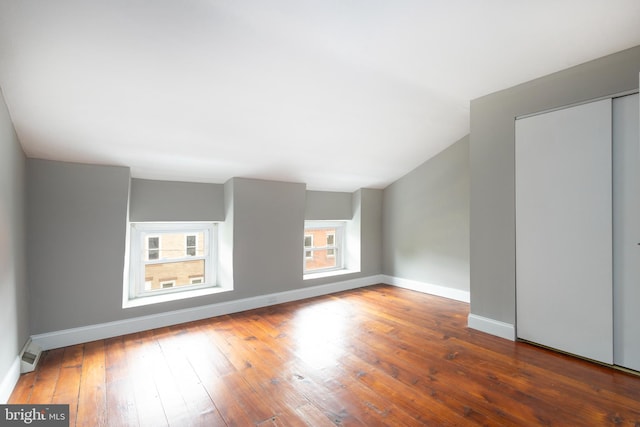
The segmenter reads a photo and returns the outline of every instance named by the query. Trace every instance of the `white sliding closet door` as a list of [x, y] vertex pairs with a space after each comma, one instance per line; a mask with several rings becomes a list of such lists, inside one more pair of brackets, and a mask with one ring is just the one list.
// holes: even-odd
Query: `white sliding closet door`
[[519, 338], [606, 363], [613, 363], [612, 262], [612, 211], [611, 100], [608, 99], [516, 120], [516, 224], [517, 334]]
[[614, 278], [614, 364], [640, 371], [640, 245], [640, 172], [640, 144], [639, 125], [640, 121], [639, 94], [613, 99], [613, 180]]

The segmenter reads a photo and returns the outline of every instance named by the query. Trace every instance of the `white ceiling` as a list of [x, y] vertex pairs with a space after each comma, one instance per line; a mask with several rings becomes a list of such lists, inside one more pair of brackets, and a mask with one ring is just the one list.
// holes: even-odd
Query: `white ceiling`
[[0, 84], [22, 146], [29, 157], [79, 162], [130, 166], [133, 177], [221, 183], [234, 176], [303, 182], [311, 189], [351, 191], [361, 187], [382, 188], [469, 133], [469, 100], [571, 66], [640, 44], [640, 0], [246, 0], [0, 0]]

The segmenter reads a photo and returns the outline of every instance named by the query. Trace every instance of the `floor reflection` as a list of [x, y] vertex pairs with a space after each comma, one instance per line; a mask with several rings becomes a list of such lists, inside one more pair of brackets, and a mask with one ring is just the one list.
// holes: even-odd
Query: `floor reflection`
[[314, 368], [319, 369], [335, 365], [340, 357], [344, 354], [347, 343], [351, 312], [348, 306], [343, 305], [336, 301], [331, 301], [324, 304], [316, 305], [300, 311], [296, 317], [294, 334], [296, 342], [296, 355], [307, 364]]

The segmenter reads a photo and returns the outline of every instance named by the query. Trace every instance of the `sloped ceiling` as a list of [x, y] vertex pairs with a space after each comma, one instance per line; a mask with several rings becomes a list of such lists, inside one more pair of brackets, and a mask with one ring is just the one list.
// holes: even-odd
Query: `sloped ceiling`
[[221, 183], [234, 176], [303, 182], [311, 189], [351, 191], [361, 187], [383, 188], [468, 133], [470, 99], [640, 44], [640, 1], [636, 0], [441, 0], [323, 0], [227, 1], [211, 0], [0, 0], [0, 84], [19, 138], [28, 157], [129, 166], [134, 177]]

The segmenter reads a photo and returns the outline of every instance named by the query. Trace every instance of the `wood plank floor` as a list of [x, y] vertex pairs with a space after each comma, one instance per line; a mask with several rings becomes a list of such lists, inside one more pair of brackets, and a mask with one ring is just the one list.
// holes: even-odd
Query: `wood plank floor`
[[378, 285], [353, 291], [48, 351], [35, 372], [22, 375], [9, 403], [70, 403], [71, 425], [94, 426], [285, 426], [554, 425], [571, 426], [640, 425], [640, 377], [525, 344], [504, 340], [466, 328], [468, 304], [383, 285]]

